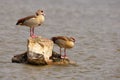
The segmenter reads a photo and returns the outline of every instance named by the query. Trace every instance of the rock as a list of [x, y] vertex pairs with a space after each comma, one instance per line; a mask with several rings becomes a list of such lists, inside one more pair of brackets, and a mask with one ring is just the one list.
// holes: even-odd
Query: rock
[[53, 42], [50, 40], [45, 38], [39, 37], [37, 38], [29, 38], [28, 41], [27, 47], [27, 51], [21, 54], [16, 55], [12, 58], [12, 62], [21, 63], [26, 63], [36, 65], [40, 65], [55, 64], [71, 64], [71, 61], [67, 58], [64, 59], [60, 57], [62, 56], [54, 51], [53, 50]]
[[71, 61], [67, 58], [63, 59], [60, 57], [61, 55], [57, 53], [54, 51], [53, 50], [52, 55], [50, 58], [50, 61], [46, 63], [43, 58], [45, 57], [42, 56], [39, 60], [37, 59], [29, 60], [29, 63], [28, 61], [27, 52], [17, 55], [16, 55], [12, 58], [12, 62], [15, 63], [26, 63], [34, 65], [48, 65], [46, 64], [53, 65], [64, 65], [69, 64], [76, 65], [76, 63], [72, 61]]
[[53, 41], [50, 40], [45, 38], [39, 37], [35, 38], [29, 38], [28, 41], [27, 50], [27, 54], [28, 60], [27, 61], [32, 64], [46, 64], [51, 61], [50, 58], [52, 55], [53, 45]]
[[16, 55], [12, 58], [12, 62], [15, 63], [27, 63], [27, 52], [24, 53]]
[[52, 59], [53, 63], [51, 64], [69, 64], [70, 62], [71, 61], [67, 58], [61, 58], [61, 55], [57, 53], [54, 51], [52, 52], [52, 56], [49, 58]]

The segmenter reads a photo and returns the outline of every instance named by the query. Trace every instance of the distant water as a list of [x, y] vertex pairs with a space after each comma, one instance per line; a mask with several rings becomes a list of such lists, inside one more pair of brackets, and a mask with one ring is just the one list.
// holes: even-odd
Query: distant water
[[[0, 80], [120, 80], [120, 0], [1, 0], [0, 3], [0, 19], [1, 17], [0, 24], [0, 76]], [[28, 27], [24, 27], [18, 26], [15, 25], [18, 19], [24, 17], [28, 15], [32, 15], [38, 9], [42, 9], [45, 11], [46, 17], [45, 23], [40, 27], [36, 28], [36, 34], [39, 35], [43, 36], [47, 38], [50, 38], [54, 36], [63, 35], [68, 36], [72, 36], [76, 38], [76, 44], [74, 48], [70, 50], [67, 50], [68, 56], [69, 56], [71, 60], [75, 61], [77, 63], [76, 65], [60, 66], [51, 65], [45, 66], [41, 66], [43, 67], [37, 66], [27, 65], [23, 64], [11, 63], [11, 59], [14, 55], [22, 53], [27, 50], [26, 47], [27, 39], [29, 36], [29, 29]], [[59, 51], [59, 47], [55, 46], [55, 51]]]

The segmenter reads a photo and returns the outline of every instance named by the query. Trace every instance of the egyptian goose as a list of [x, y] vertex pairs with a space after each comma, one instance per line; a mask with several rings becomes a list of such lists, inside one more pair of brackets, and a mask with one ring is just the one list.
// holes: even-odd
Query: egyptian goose
[[60, 57], [62, 58], [66, 58], [67, 54], [66, 56], [66, 49], [70, 49], [70, 48], [74, 47], [75, 39], [72, 37], [60, 36], [56, 36], [58, 37], [52, 37], [51, 40], [60, 47], [60, 55], [62, 55], [61, 52], [61, 48], [64, 48], [64, 55]]
[[22, 18], [17, 21], [16, 25], [26, 26], [30, 27], [30, 36], [33, 38], [37, 37], [34, 33], [34, 27], [40, 26], [44, 21], [45, 19], [44, 15], [45, 15], [43, 11], [44, 10], [37, 10], [35, 14], [35, 15], [28, 16], [24, 18]]

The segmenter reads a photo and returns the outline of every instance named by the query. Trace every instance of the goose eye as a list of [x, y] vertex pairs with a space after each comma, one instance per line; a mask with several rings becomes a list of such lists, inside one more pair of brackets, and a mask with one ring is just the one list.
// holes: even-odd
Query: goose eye
[[42, 11], [41, 11], [42, 13], [44, 12]]

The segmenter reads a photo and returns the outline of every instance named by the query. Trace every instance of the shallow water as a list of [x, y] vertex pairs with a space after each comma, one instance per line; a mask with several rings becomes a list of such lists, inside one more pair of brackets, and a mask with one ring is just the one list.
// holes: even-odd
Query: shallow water
[[[0, 33], [1, 37], [0, 40], [0, 80], [120, 80], [120, 25], [120, 0], [1, 0], [0, 3], [0, 19], [1, 17], [0, 26]], [[60, 35], [72, 36], [76, 38], [76, 44], [74, 48], [70, 50], [67, 51], [69, 58], [74, 61], [78, 64], [74, 65], [60, 65], [62, 66], [57, 65], [39, 66], [35, 66], [23, 64], [11, 63], [11, 59], [13, 55], [22, 53], [27, 50], [26, 49], [27, 38], [29, 37], [29, 28], [25, 27], [17, 26], [15, 25], [18, 19], [25, 16], [33, 14], [38, 9], [42, 9], [45, 11], [46, 17], [45, 23], [40, 27], [36, 28], [36, 34], [39, 35], [49, 38]], [[59, 49], [56, 45], [54, 50], [59, 51]]]

